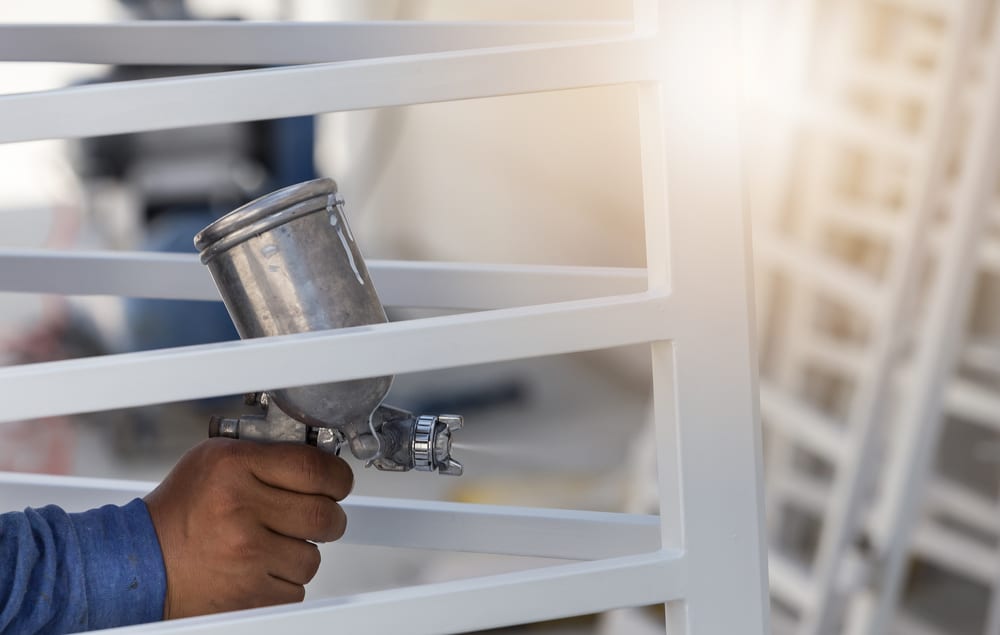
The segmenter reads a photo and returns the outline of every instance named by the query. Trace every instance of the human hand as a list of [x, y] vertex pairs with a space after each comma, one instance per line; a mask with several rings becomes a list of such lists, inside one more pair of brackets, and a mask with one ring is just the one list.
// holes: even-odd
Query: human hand
[[309, 446], [214, 438], [201, 443], [183, 456], [163, 482], [145, 498], [163, 553], [167, 580], [164, 619], [302, 601], [305, 593], [304, 586], [313, 578], [321, 562], [318, 548], [309, 541], [324, 542], [340, 539], [346, 528], [346, 515], [337, 503], [349, 494], [353, 484], [352, 470], [344, 460]]

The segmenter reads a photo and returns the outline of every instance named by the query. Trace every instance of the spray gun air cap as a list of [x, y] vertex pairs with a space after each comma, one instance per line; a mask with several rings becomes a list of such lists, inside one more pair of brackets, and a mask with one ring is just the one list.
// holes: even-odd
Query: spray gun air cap
[[463, 465], [451, 456], [452, 446], [452, 434], [464, 426], [464, 420], [461, 415], [444, 414], [436, 416], [439, 426], [438, 434], [436, 435], [434, 452], [437, 471], [442, 474], [461, 476], [464, 470]]

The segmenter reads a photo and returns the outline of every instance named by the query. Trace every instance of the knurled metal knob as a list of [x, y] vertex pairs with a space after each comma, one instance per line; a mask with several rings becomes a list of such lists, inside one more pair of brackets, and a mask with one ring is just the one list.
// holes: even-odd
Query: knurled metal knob
[[413, 466], [415, 470], [426, 471], [433, 471], [435, 466], [433, 448], [437, 422], [437, 416], [423, 415], [418, 418], [415, 424], [412, 445]]
[[452, 432], [463, 427], [463, 418], [458, 415], [424, 415], [417, 418], [414, 427], [411, 445], [411, 454], [414, 469], [422, 471], [437, 471], [442, 474], [455, 475], [461, 475], [463, 471], [463, 466], [451, 457], [451, 438]]

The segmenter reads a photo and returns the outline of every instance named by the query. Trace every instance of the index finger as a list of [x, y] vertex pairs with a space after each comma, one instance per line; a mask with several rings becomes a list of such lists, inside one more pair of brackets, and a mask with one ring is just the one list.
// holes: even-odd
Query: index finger
[[241, 440], [240, 445], [245, 444], [246, 460], [251, 473], [262, 482], [274, 487], [304, 494], [324, 495], [339, 502], [349, 494], [353, 486], [353, 472], [347, 462], [340, 458], [311, 446], [285, 443], [263, 443]]

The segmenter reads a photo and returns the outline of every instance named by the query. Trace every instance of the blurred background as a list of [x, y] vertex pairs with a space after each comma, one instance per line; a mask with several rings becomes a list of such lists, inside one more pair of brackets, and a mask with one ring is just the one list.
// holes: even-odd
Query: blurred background
[[[997, 187], [1000, 126], [987, 98], [1000, 70], [1000, 19], [996, 0], [762, 0], [744, 5], [743, 30], [747, 199], [753, 224], [773, 632], [811, 634], [862, 632], [895, 567], [903, 572], [890, 633], [1000, 634], [1000, 240]], [[192, 236], [210, 221], [259, 194], [320, 175], [337, 179], [359, 242], [368, 258], [644, 267], [644, 245], [635, 87], [621, 86], [88, 139], [0, 145], [0, 247], [193, 251]], [[458, 480], [360, 470], [356, 494], [647, 513], [657, 513], [647, 349], [636, 347], [397, 377], [388, 403], [420, 412], [462, 412], [464, 476]], [[0, 4], [0, 22], [95, 22], [129, 19], [339, 20], [346, 19], [629, 20], [631, 0], [240, 0], [74, 0], [35, 0]], [[0, 425], [0, 470], [158, 480], [187, 448], [204, 439], [208, 417], [240, 409], [241, 397]], [[0, 360], [16, 364], [234, 339], [236, 335], [220, 303], [0, 294]], [[544, 561], [330, 544], [310, 598], [546, 565]], [[2, 63], [0, 94], [227, 69]], [[663, 632], [662, 610], [655, 607], [528, 627], [517, 632], [621, 634]], [[391, 320], [428, 314], [396, 310]]]

